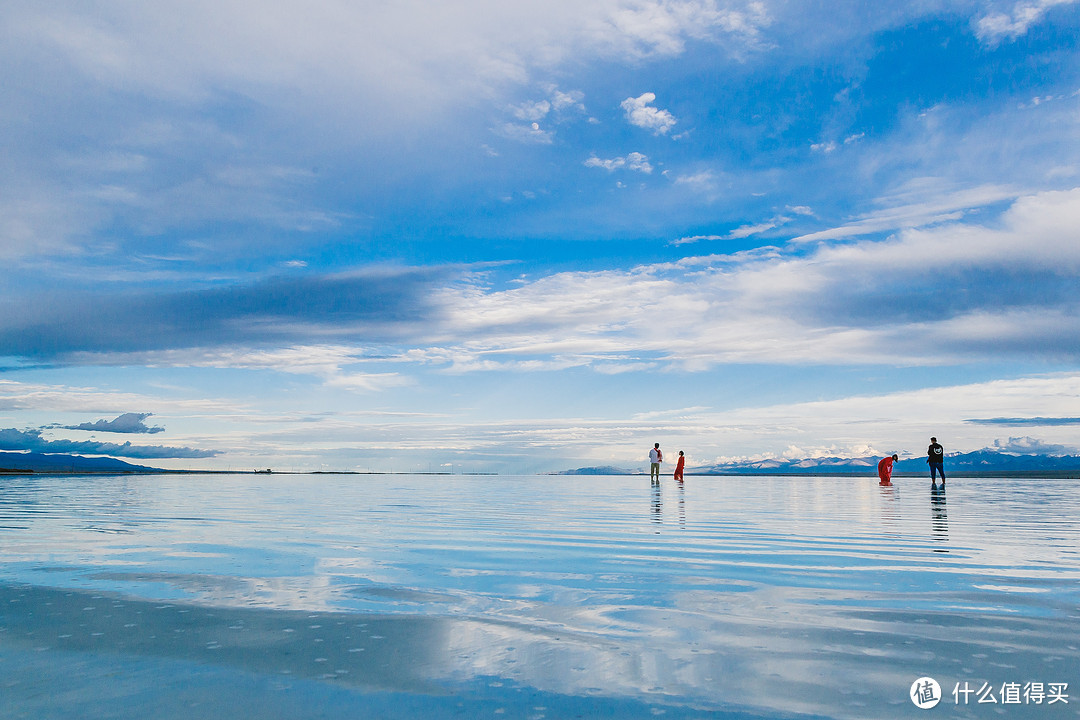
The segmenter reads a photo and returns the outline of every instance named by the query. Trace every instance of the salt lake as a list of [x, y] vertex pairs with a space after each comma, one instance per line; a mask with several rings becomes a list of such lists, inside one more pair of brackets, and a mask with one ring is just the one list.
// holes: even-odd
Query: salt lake
[[1080, 710], [1080, 481], [1064, 479], [955, 478], [935, 492], [928, 478], [900, 478], [889, 488], [868, 477], [689, 477], [653, 486], [646, 476], [171, 475], [0, 477], [0, 717], [7, 718], [814, 718], [997, 717], [1076, 718]]

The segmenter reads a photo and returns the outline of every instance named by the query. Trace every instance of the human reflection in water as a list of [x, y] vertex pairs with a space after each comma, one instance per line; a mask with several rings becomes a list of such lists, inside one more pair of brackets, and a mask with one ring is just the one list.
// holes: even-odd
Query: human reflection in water
[[883, 502], [881, 506], [882, 512], [882, 532], [885, 537], [898, 538], [902, 536], [900, 528], [901, 520], [900, 505], [898, 501], [899, 488], [891, 483], [878, 485]]
[[679, 521], [680, 527], [685, 527], [685, 484], [681, 475], [680, 475], [676, 482], [678, 493]]
[[[947, 517], [945, 485], [943, 481], [939, 488], [936, 483], [932, 483], [930, 495], [931, 513], [931, 534], [933, 541], [948, 542], [948, 521]], [[949, 552], [945, 549], [935, 549], [934, 552]]]
[[[662, 488], [659, 479], [651, 482], [651, 517], [653, 522], [657, 524], [662, 524]], [[655, 532], [659, 533], [659, 529]]]

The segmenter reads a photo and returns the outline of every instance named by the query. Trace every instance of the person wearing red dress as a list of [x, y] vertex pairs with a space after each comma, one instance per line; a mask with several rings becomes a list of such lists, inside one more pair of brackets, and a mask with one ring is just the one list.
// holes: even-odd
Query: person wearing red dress
[[894, 453], [892, 456], [881, 459], [878, 464], [879, 485], [891, 485], [891, 476], [893, 468], [893, 463], [898, 460], [898, 456]]
[[683, 451], [679, 451], [679, 455], [676, 467], [674, 471], [674, 480], [681, 482], [683, 481], [683, 475], [684, 471], [685, 459]]

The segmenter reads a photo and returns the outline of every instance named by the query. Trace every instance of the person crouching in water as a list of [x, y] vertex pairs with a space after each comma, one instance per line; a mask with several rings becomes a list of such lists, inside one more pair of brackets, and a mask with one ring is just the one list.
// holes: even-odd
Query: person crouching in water
[[683, 451], [679, 451], [679, 454], [676, 467], [675, 467], [673, 479], [679, 482], [683, 482], [685, 459]]
[[894, 454], [890, 457], [886, 457], [880, 460], [877, 467], [879, 478], [879, 484], [884, 486], [891, 485], [891, 476], [894, 462], [898, 461], [898, 456]]

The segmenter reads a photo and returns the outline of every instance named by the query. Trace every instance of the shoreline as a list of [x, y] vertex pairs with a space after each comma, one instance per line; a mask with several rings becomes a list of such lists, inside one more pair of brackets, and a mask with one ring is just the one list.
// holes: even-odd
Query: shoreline
[[[119, 475], [144, 476], [177, 474], [182, 475], [320, 475], [392, 476], [397, 475], [448, 477], [455, 476], [504, 476], [496, 472], [458, 472], [345, 471], [227, 470], [161, 469], [139, 470], [111, 470], [63, 471], [0, 468], [0, 477], [35, 476], [47, 477], [64, 476], [115, 476]], [[760, 478], [764, 477], [815, 478], [825, 477], [878, 479], [876, 474], [849, 472], [733, 472], [685, 473], [686, 477]], [[1036, 471], [988, 471], [975, 472], [956, 471], [948, 476], [954, 479], [990, 479], [997, 478], [1036, 479], [1080, 479], [1080, 470]], [[594, 477], [601, 475], [594, 473], [547, 472], [535, 475]], [[624, 477], [647, 477], [649, 473], [639, 472], [604, 473], [603, 476]], [[893, 479], [926, 479], [927, 474], [893, 474]], [[670, 473], [661, 477], [671, 480]], [[518, 474], [506, 474], [505, 477], [513, 477]]]

